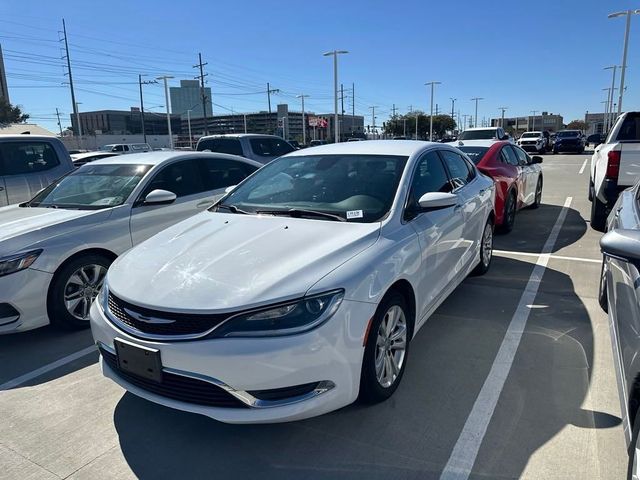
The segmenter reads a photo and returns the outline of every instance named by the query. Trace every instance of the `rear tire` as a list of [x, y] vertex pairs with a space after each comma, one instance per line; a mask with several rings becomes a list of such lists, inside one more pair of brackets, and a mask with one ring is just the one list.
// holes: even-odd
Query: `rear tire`
[[503, 222], [500, 230], [504, 233], [508, 233], [512, 231], [514, 226], [515, 221], [516, 209], [516, 205], [517, 201], [515, 192], [512, 190], [509, 194], [504, 206], [503, 218]]
[[492, 258], [493, 246], [493, 222], [488, 218], [484, 228], [480, 246], [480, 261], [479, 263], [472, 272], [472, 276], [478, 276], [486, 274], [489, 270]]
[[360, 384], [359, 401], [371, 404], [382, 402], [390, 397], [395, 391], [400, 383], [404, 373], [409, 350], [410, 338], [413, 329], [409, 312], [405, 298], [400, 293], [393, 291], [385, 296], [378, 307], [372, 321], [366, 343], [361, 372]]
[[594, 192], [591, 208], [591, 212], [590, 221], [592, 228], [598, 231], [604, 231], [606, 225], [607, 213], [607, 209], [605, 204], [598, 199]]
[[73, 259], [58, 270], [53, 277], [47, 296], [47, 308], [50, 322], [57, 327], [68, 330], [84, 329], [89, 327], [89, 309], [98, 292], [101, 287], [112, 260], [104, 255], [96, 254], [86, 254]]

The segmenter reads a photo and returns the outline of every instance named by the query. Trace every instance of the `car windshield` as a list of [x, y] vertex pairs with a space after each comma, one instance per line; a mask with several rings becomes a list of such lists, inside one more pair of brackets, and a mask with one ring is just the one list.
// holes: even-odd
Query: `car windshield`
[[536, 132], [530, 132], [526, 133], [523, 133], [521, 137], [522, 138], [536, 138], [540, 137], [540, 133]]
[[576, 131], [562, 131], [557, 133], [557, 137], [560, 138], [566, 138], [575, 137], [580, 135], [580, 132]]
[[458, 140], [484, 140], [497, 138], [497, 131], [494, 129], [488, 129], [486, 130], [468, 130], [463, 132], [459, 135]]
[[[296, 210], [298, 216], [321, 219], [331, 217], [350, 221], [367, 223], [381, 220], [390, 210], [408, 156], [363, 155], [314, 155], [282, 157], [265, 166], [223, 199], [222, 203], [214, 207], [222, 211], [225, 207], [231, 211], [246, 213], [286, 214], [289, 210]], [[311, 215], [315, 212], [325, 215]]]
[[462, 146], [458, 149], [466, 154], [473, 163], [477, 165], [482, 159], [486, 153], [490, 149], [487, 147], [472, 147]]
[[78, 169], [50, 185], [35, 196], [26, 206], [33, 207], [67, 208], [76, 209], [97, 209], [113, 207], [124, 203], [149, 169], [150, 165], [94, 165], [88, 164]]

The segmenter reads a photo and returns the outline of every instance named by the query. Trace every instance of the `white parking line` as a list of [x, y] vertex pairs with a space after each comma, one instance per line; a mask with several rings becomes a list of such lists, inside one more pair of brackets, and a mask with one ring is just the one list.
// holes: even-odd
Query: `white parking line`
[[[580, 257], [576, 257], [555, 255], [549, 255], [549, 259], [559, 260], [574, 261], [590, 263], [595, 263], [600, 264], [602, 260], [596, 259], [592, 259]], [[518, 256], [537, 257], [541, 254], [537, 253], [533, 253], [514, 251], [494, 250], [493, 253], [494, 255], [506, 257], [513, 256]]]
[[588, 157], [587, 159], [585, 159], [579, 172], [580, 175], [583, 174], [584, 171], [588, 161]]
[[545, 243], [527, 283], [492, 366], [441, 475], [439, 480], [467, 480], [471, 472], [490, 421], [512, 365], [531, 310], [526, 306], [533, 304], [551, 253], [559, 234], [573, 197], [567, 197], [564, 205], [558, 216], [551, 232]]
[[0, 385], [0, 391], [12, 389], [31, 380], [67, 364], [85, 356], [95, 351], [97, 346], [92, 345], [88, 347], [64, 357], [44, 366], [8, 381]]

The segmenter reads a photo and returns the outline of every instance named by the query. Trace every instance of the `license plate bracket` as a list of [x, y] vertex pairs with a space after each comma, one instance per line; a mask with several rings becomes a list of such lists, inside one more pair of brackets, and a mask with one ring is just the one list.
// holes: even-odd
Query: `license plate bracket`
[[120, 339], [114, 339], [114, 343], [119, 370], [159, 383], [162, 381], [162, 366], [160, 352], [159, 350], [139, 345]]

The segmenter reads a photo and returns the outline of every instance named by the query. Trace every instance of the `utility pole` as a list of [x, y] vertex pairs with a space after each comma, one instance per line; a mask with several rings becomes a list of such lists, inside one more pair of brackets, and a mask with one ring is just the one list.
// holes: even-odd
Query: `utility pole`
[[201, 53], [198, 54], [199, 59], [199, 63], [192, 68], [199, 68], [200, 72], [199, 78], [200, 80], [201, 96], [203, 113], [204, 133], [205, 136], [208, 135], [208, 129], [206, 101], [207, 99], [205, 92], [205, 83], [204, 78], [209, 74], [204, 74], [203, 67], [209, 63], [203, 63]]
[[355, 117], [355, 83], [352, 83], [352, 116]]
[[343, 50], [335, 50], [333, 51], [324, 53], [323, 56], [333, 56], [334, 72], [334, 138], [334, 143], [338, 143], [340, 138], [339, 135], [338, 112], [338, 63], [337, 59], [339, 54], [346, 54], [350, 52]]
[[434, 86], [442, 83], [437, 81], [431, 81], [433, 82], [428, 82], [424, 84], [431, 87], [430, 114], [430, 125], [429, 140], [433, 142], [433, 108], [434, 90]]
[[80, 128], [80, 120], [77, 107], [75, 96], [71, 66], [69, 52], [65, 20], [63, 19], [63, 29], [65, 49], [66, 55], [66, 59], [69, 81], [71, 96], [72, 103], [73, 113], [76, 118], [78, 128]]
[[467, 118], [471, 116], [467, 114], [463, 114], [462, 117], [463, 117], [462, 130], [463, 132], [466, 128], [467, 124]]
[[145, 125], [144, 112], [143, 91], [142, 84], [155, 84], [159, 83], [155, 80], [151, 81], [142, 81], [142, 76], [143, 75], [139, 74], [139, 90], [140, 96], [141, 118], [141, 128], [143, 136], [144, 143], [147, 143], [146, 130]]
[[374, 136], [374, 140], [375, 138], [375, 118], [376, 120], [375, 114], [375, 110], [376, 106], [371, 106], [369, 107], [372, 111], [372, 133]]
[[506, 109], [507, 111], [508, 107], [498, 107], [499, 110], [501, 110], [501, 122], [500, 127], [504, 129], [504, 114]]
[[56, 108], [57, 121], [60, 131], [60, 135], [62, 138], [63, 134], [62, 128], [61, 125], [60, 116], [57, 106]]
[[344, 93], [343, 84], [340, 85], [341, 99], [341, 117], [340, 123], [341, 121], [341, 126], [340, 131], [342, 131], [342, 127], [344, 127], [344, 116], [345, 112], [344, 107]]
[[[171, 127], [170, 109], [169, 94], [168, 85], [167, 80], [175, 77], [171, 76], [165, 76], [157, 77], [157, 80], [163, 80], [164, 82], [166, 109], [167, 120], [169, 139], [170, 143], [170, 147], [173, 151], [174, 146]], [[206, 118], [205, 120], [205, 126], [206, 124]]]
[[267, 86], [268, 106], [269, 117], [268, 126], [269, 130], [270, 129], [271, 133], [273, 133], [271, 125], [271, 112], [272, 114], [271, 105], [271, 98], [270, 100], [271, 93], [279, 93], [279, 89], [272, 89], [270, 88], [270, 84], [271, 83], [267, 82]]
[[480, 100], [484, 100], [484, 98], [480, 97], [475, 97], [470, 100], [475, 101], [475, 112], [474, 123], [474, 127], [477, 127], [478, 125], [478, 103]]
[[305, 112], [304, 99], [310, 96], [308, 95], [301, 94], [296, 97], [301, 99], [302, 107], [302, 120], [303, 140], [303, 145], [306, 145], [306, 129], [305, 116]]
[[452, 101], [451, 116], [453, 120], [454, 118], [454, 109], [456, 98], [451, 98], [450, 96], [450, 100]]
[[393, 133], [395, 136], [395, 129], [397, 125], [396, 111], [398, 110], [395, 105], [396, 104], [393, 104], [392, 109], [392, 116], [391, 118], [393, 122]]
[[189, 141], [189, 145], [191, 149], [193, 149], [192, 134], [191, 125], [191, 121], [190, 114], [192, 110], [188, 108], [187, 113], [188, 127]]

